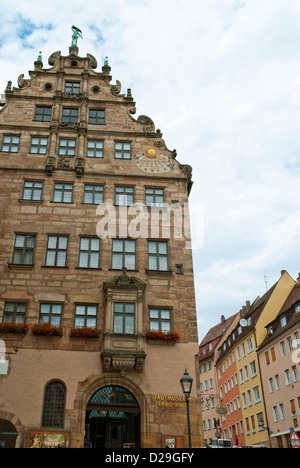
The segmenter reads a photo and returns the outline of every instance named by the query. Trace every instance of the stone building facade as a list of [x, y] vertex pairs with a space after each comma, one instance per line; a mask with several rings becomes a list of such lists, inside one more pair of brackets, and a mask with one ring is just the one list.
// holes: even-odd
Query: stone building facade
[[[136, 110], [130, 89], [122, 95], [120, 82], [111, 83], [110, 66], [106, 60], [100, 72], [96, 60], [91, 54], [81, 58], [77, 46], [72, 45], [67, 56], [55, 51], [48, 60], [50, 68], [45, 68], [40, 56], [27, 80], [21, 75], [15, 88], [10, 81], [5, 91], [5, 104], [0, 109], [0, 340], [4, 352], [0, 367], [0, 442], [2, 446], [23, 447], [63, 446], [81, 448], [86, 444], [96, 448], [144, 447], [187, 446], [186, 407], [179, 382], [186, 368], [194, 380], [190, 403], [192, 442], [194, 448], [203, 445], [197, 357], [198, 345], [192, 254], [189, 241], [188, 195], [192, 185], [190, 166], [178, 163], [176, 152], [168, 149], [161, 133], [148, 116], [134, 117]], [[146, 332], [152, 329], [157, 330], [155, 338]]]

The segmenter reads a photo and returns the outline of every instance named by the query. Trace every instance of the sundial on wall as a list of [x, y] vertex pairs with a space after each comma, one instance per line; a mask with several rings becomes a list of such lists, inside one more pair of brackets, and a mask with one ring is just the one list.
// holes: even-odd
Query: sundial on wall
[[145, 153], [136, 154], [133, 158], [137, 166], [141, 169], [146, 172], [153, 173], [163, 173], [170, 172], [174, 167], [174, 162], [168, 155], [159, 154], [157, 149], [154, 147], [149, 147]]

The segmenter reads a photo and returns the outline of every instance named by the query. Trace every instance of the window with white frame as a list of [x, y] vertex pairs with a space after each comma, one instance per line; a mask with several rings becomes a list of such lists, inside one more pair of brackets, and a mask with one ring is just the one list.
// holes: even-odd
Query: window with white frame
[[256, 404], [260, 402], [261, 402], [261, 394], [259, 385], [254, 387], [253, 386], [254, 402]]
[[250, 363], [250, 368], [251, 378], [255, 378], [253, 377], [257, 376], [257, 369], [256, 362], [255, 360], [251, 362]]

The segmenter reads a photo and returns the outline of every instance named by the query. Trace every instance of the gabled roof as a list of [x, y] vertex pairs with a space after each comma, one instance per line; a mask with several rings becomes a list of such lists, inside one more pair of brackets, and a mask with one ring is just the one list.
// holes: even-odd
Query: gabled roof
[[[210, 329], [204, 338], [201, 342], [199, 346], [199, 358], [203, 357], [207, 358], [209, 356], [214, 352], [215, 348], [222, 337], [230, 327], [236, 317], [238, 313], [237, 313], [226, 319], [224, 316], [221, 316], [221, 322], [215, 326]], [[211, 342], [212, 344], [212, 349], [209, 350], [208, 347]], [[203, 353], [203, 349], [205, 346], [205, 353]]]
[[[300, 283], [298, 279], [298, 283], [293, 288], [284, 304], [280, 310], [276, 318], [266, 326], [267, 331], [272, 326], [272, 333], [267, 333], [266, 336], [258, 350], [262, 349], [264, 347], [275, 340], [289, 329], [300, 322], [300, 314], [296, 314], [295, 309], [295, 305], [300, 304]], [[286, 325], [282, 326], [280, 319], [286, 314]]]

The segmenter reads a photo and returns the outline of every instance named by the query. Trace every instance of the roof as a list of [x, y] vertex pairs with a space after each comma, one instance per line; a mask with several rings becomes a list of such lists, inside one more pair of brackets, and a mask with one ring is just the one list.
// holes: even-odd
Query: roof
[[[280, 310], [276, 318], [266, 326], [267, 330], [272, 325], [272, 333], [267, 333], [265, 338], [262, 343], [258, 349], [259, 350], [275, 340], [289, 329], [300, 322], [300, 314], [295, 314], [295, 305], [298, 304], [300, 305], [300, 281], [293, 288], [284, 304]], [[281, 318], [286, 315], [286, 323], [283, 327], [281, 324]]]
[[[238, 312], [226, 319], [224, 316], [221, 316], [221, 322], [210, 329], [204, 338], [201, 342], [199, 346], [199, 357], [203, 356], [207, 357], [212, 354], [213, 354], [215, 347], [218, 343], [220, 339], [226, 332], [229, 328], [238, 314]], [[208, 350], [208, 345], [213, 342], [214, 342], [211, 350]], [[206, 351], [203, 355], [203, 350], [204, 346]]]
[[226, 349], [220, 348], [219, 356], [216, 362], [217, 363], [224, 358], [228, 351], [247, 335], [254, 329], [258, 319], [263, 311], [265, 306], [274, 290], [277, 285], [277, 281], [262, 297], [258, 297], [252, 304], [249, 309], [246, 313], [241, 316], [249, 322], [247, 326], [242, 328], [239, 323], [230, 336], [234, 334], [235, 338], [230, 340], [230, 345], [228, 348], [226, 345]]

